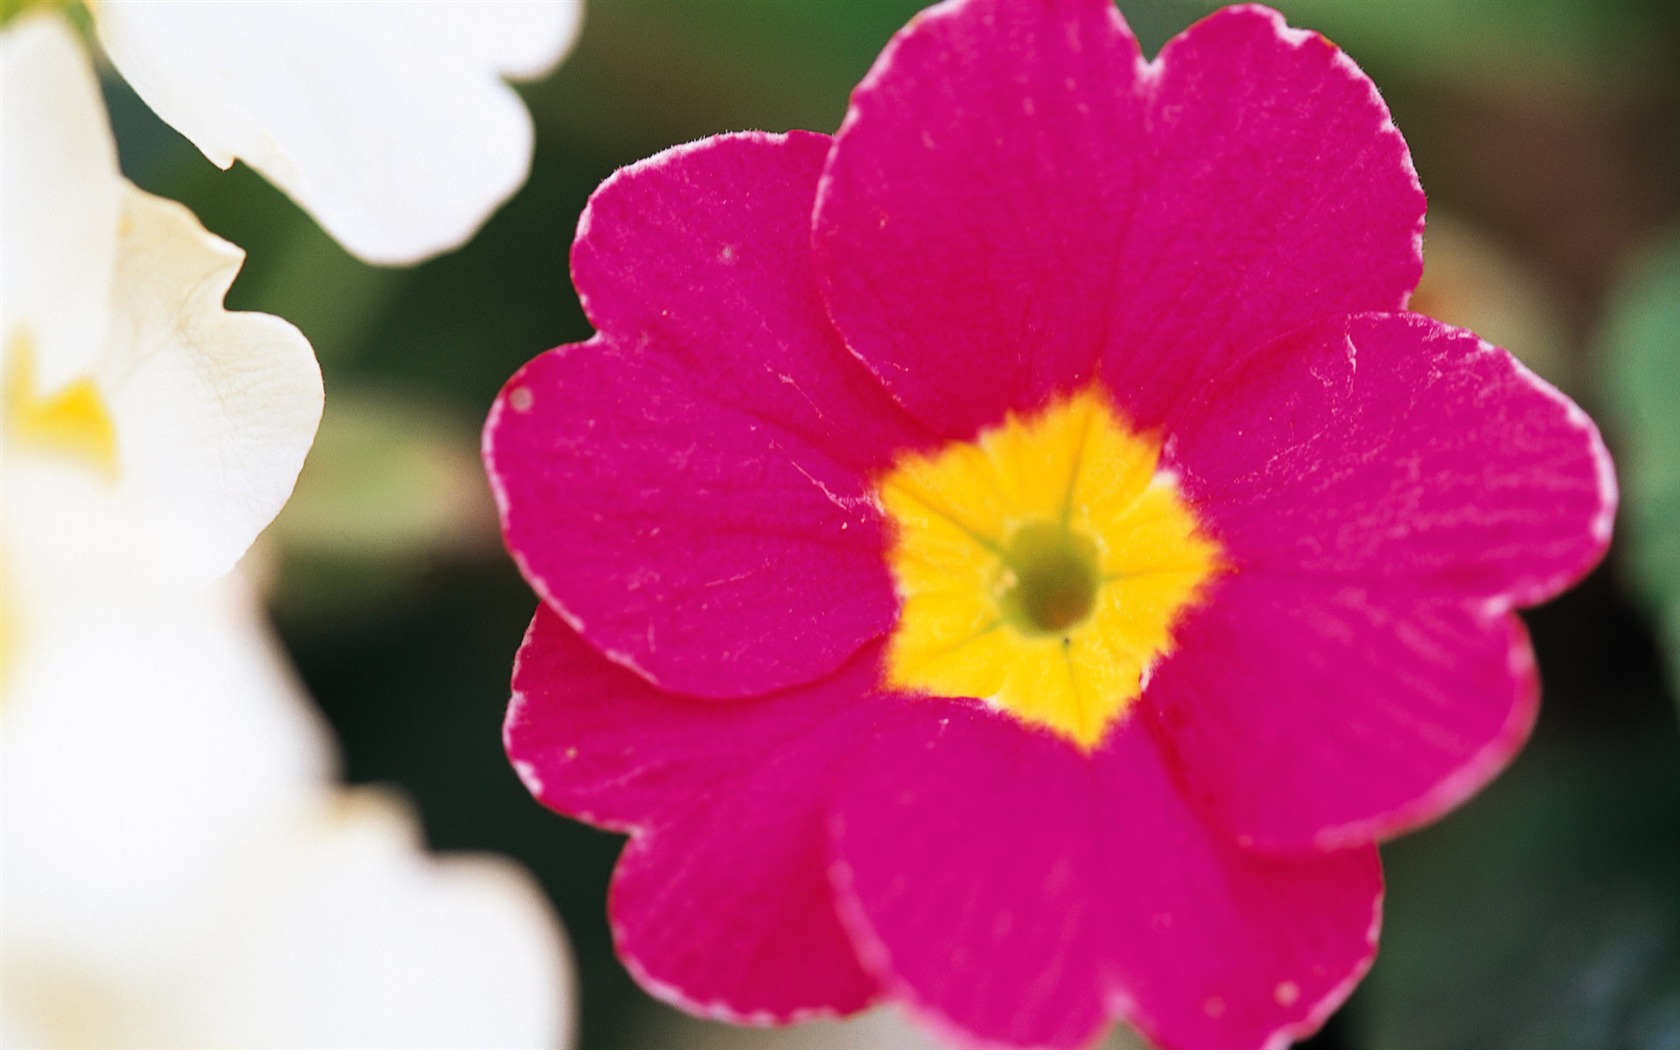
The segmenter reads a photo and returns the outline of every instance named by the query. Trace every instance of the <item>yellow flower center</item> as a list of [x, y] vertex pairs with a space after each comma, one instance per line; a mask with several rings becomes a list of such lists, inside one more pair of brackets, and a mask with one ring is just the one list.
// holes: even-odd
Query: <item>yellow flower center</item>
[[[15, 331], [8, 336], [0, 393], [0, 455], [10, 447], [35, 449], [81, 461], [108, 479], [116, 477], [118, 466], [115, 427], [99, 389], [89, 378], [78, 379], [45, 396], [36, 390], [33, 343], [26, 332]], [[5, 579], [0, 576], [0, 685], [4, 684], [12, 663], [11, 655], [17, 634]]]
[[6, 374], [4, 378], [5, 440], [78, 459], [109, 477], [117, 473], [116, 430], [100, 390], [89, 378], [78, 379], [45, 396], [35, 390], [33, 345], [25, 333], [14, 333], [8, 350]]
[[911, 692], [980, 698], [1028, 723], [1049, 729], [1090, 751], [1141, 692], [1143, 675], [1172, 647], [1171, 628], [1220, 566], [1221, 551], [1201, 530], [1170, 474], [1157, 468], [1161, 445], [1151, 436], [1132, 433], [1095, 386], [1024, 418], [1013, 414], [975, 439], [901, 457], [879, 483], [880, 500], [895, 528], [889, 559], [903, 607], [887, 648], [887, 685]]

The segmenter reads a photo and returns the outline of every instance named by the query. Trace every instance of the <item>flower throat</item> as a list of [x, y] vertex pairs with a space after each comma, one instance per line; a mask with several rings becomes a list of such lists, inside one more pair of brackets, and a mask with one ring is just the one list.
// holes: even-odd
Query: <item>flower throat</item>
[[900, 616], [888, 642], [886, 684], [909, 692], [981, 699], [1027, 723], [1048, 728], [1085, 750], [1094, 749], [1140, 693], [1144, 671], [1170, 650], [1172, 627], [1217, 570], [1221, 555], [1179, 493], [1172, 474], [1158, 469], [1159, 441], [1133, 433], [1094, 385], [1028, 416], [1011, 414], [973, 439], [901, 457], [879, 482], [880, 497], [894, 528], [889, 560], [901, 602]]

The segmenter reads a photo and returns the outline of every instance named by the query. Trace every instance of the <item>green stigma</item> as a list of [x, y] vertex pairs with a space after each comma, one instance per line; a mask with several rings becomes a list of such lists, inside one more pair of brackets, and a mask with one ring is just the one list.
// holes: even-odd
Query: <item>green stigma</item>
[[1098, 553], [1095, 543], [1084, 534], [1056, 523], [1038, 523], [1019, 528], [1007, 542], [1002, 557], [1004, 570], [999, 593], [999, 611], [1004, 621], [1022, 634], [1036, 636], [1061, 634], [1083, 622], [1093, 610], [1100, 582]]

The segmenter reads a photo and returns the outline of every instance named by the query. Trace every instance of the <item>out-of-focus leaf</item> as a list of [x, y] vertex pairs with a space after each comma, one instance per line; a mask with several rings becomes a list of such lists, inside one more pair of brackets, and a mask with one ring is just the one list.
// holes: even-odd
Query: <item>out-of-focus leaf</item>
[[1680, 702], [1680, 234], [1678, 230], [1626, 278], [1609, 308], [1600, 350], [1608, 375], [1606, 394], [1613, 414], [1608, 423], [1616, 442], [1623, 493], [1622, 536], [1625, 568], [1635, 588], [1657, 619], [1668, 660], [1676, 700]]
[[1561, 82], [1586, 91], [1618, 88], [1642, 69], [1654, 68], [1649, 30], [1651, 12], [1635, 0], [1582, 3], [1577, 0], [1280, 0], [1277, 4], [1293, 24], [1323, 32], [1364, 62], [1413, 79], [1487, 81], [1491, 79], [1557, 86]]
[[[564, 133], [634, 158], [700, 136], [750, 128], [773, 131], [796, 128], [833, 133], [845, 113], [850, 93], [891, 36], [928, 4], [926, 0], [872, 0], [852, 3], [770, 2], [763, 0], [615, 0], [590, 6], [577, 49], [552, 79], [528, 88], [538, 119], [558, 122], [539, 129], [539, 136]], [[1121, 0], [1120, 7], [1147, 54], [1153, 55], [1168, 38], [1219, 5], [1171, 0]]]
[[311, 623], [342, 625], [345, 620], [374, 611], [410, 586], [430, 561], [440, 557], [495, 549], [496, 518], [478, 461], [476, 422], [443, 405], [414, 398], [342, 388], [332, 391], [315, 445], [291, 500], [269, 533], [284, 565], [275, 599], [281, 613]]
[[1360, 1046], [1381, 1050], [1671, 1050], [1680, 1048], [1680, 838], [1680, 744], [1672, 730], [1532, 748], [1478, 800], [1429, 831], [1384, 847], [1389, 891], [1382, 946], [1376, 965], [1349, 1011]]

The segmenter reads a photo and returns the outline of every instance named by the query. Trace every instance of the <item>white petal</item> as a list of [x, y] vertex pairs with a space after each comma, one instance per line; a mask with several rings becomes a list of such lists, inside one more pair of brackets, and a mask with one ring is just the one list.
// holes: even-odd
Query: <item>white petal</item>
[[397, 1048], [504, 1047], [519, 1050], [567, 1045], [572, 1012], [571, 967], [552, 909], [529, 875], [505, 860], [481, 856], [430, 859], [420, 848], [415, 818], [387, 797], [360, 789], [339, 796], [298, 817], [249, 858], [249, 879], [220, 901], [215, 924], [235, 934], [180, 980], [194, 992], [183, 1001], [187, 1023], [170, 1045]]
[[502, 76], [536, 74], [559, 59], [577, 30], [578, 0], [521, 3], [291, 3], [275, 0], [234, 3], [181, 3], [131, 0], [93, 4], [98, 34], [113, 62], [146, 103], [221, 167], [241, 158], [285, 191], [352, 252], [371, 262], [406, 264], [462, 244], [526, 178], [533, 144], [530, 117]]
[[484, 856], [434, 860], [422, 852], [414, 816], [377, 792], [339, 792], [328, 785], [329, 748], [317, 717], [278, 658], [237, 576], [207, 594], [155, 595], [153, 603], [85, 607], [81, 617], [36, 621], [37, 633], [12, 672], [0, 711], [0, 770], [4, 770], [0, 914], [7, 940], [0, 962], [0, 1016], [7, 1038], [104, 1047], [555, 1047], [570, 1041], [571, 967], [555, 917], [536, 885], [513, 864]]
[[37, 380], [44, 392], [54, 390], [86, 369], [102, 347], [115, 257], [122, 182], [117, 173], [115, 148], [98, 85], [87, 58], [67, 23], [55, 15], [23, 15], [0, 32], [0, 250], [0, 350], [8, 358], [22, 337], [33, 345]]
[[0, 707], [0, 769], [4, 770], [3, 825], [6, 843], [0, 863], [8, 962], [60, 955], [77, 960], [76, 968], [97, 972], [169, 943], [183, 914], [192, 914], [252, 832], [282, 819], [315, 794], [334, 762], [320, 719], [276, 652], [249, 596], [236, 576], [207, 591], [118, 595], [113, 602], [36, 606], [8, 667]]
[[426, 41], [441, 41], [464, 59], [470, 58], [508, 78], [518, 80], [538, 78], [552, 69], [577, 35], [582, 18], [582, 4], [576, 0], [432, 0], [397, 5], [407, 8], [404, 30], [412, 33], [419, 47]]
[[153, 551], [168, 549], [173, 562], [189, 575], [210, 576], [227, 571], [284, 504], [311, 444], [321, 416], [323, 395], [319, 369], [309, 344], [291, 324], [265, 314], [225, 312], [221, 303], [244, 257], [238, 249], [206, 233], [185, 207], [129, 188], [113, 309], [115, 334], [95, 372], [116, 428], [120, 486], [132, 520], [147, 520], [163, 531]]
[[115, 469], [108, 474], [79, 457], [9, 441], [3, 493], [5, 597], [13, 615], [27, 619], [41, 603], [73, 604], [116, 589], [148, 593], [208, 581], [230, 569], [287, 500], [313, 438], [322, 410], [321, 377], [310, 346], [294, 327], [270, 315], [225, 312], [221, 301], [244, 256], [237, 249], [206, 233], [186, 208], [127, 187], [116, 276], [107, 313], [110, 319], [108, 342], [89, 374], [109, 417], [115, 441]]

